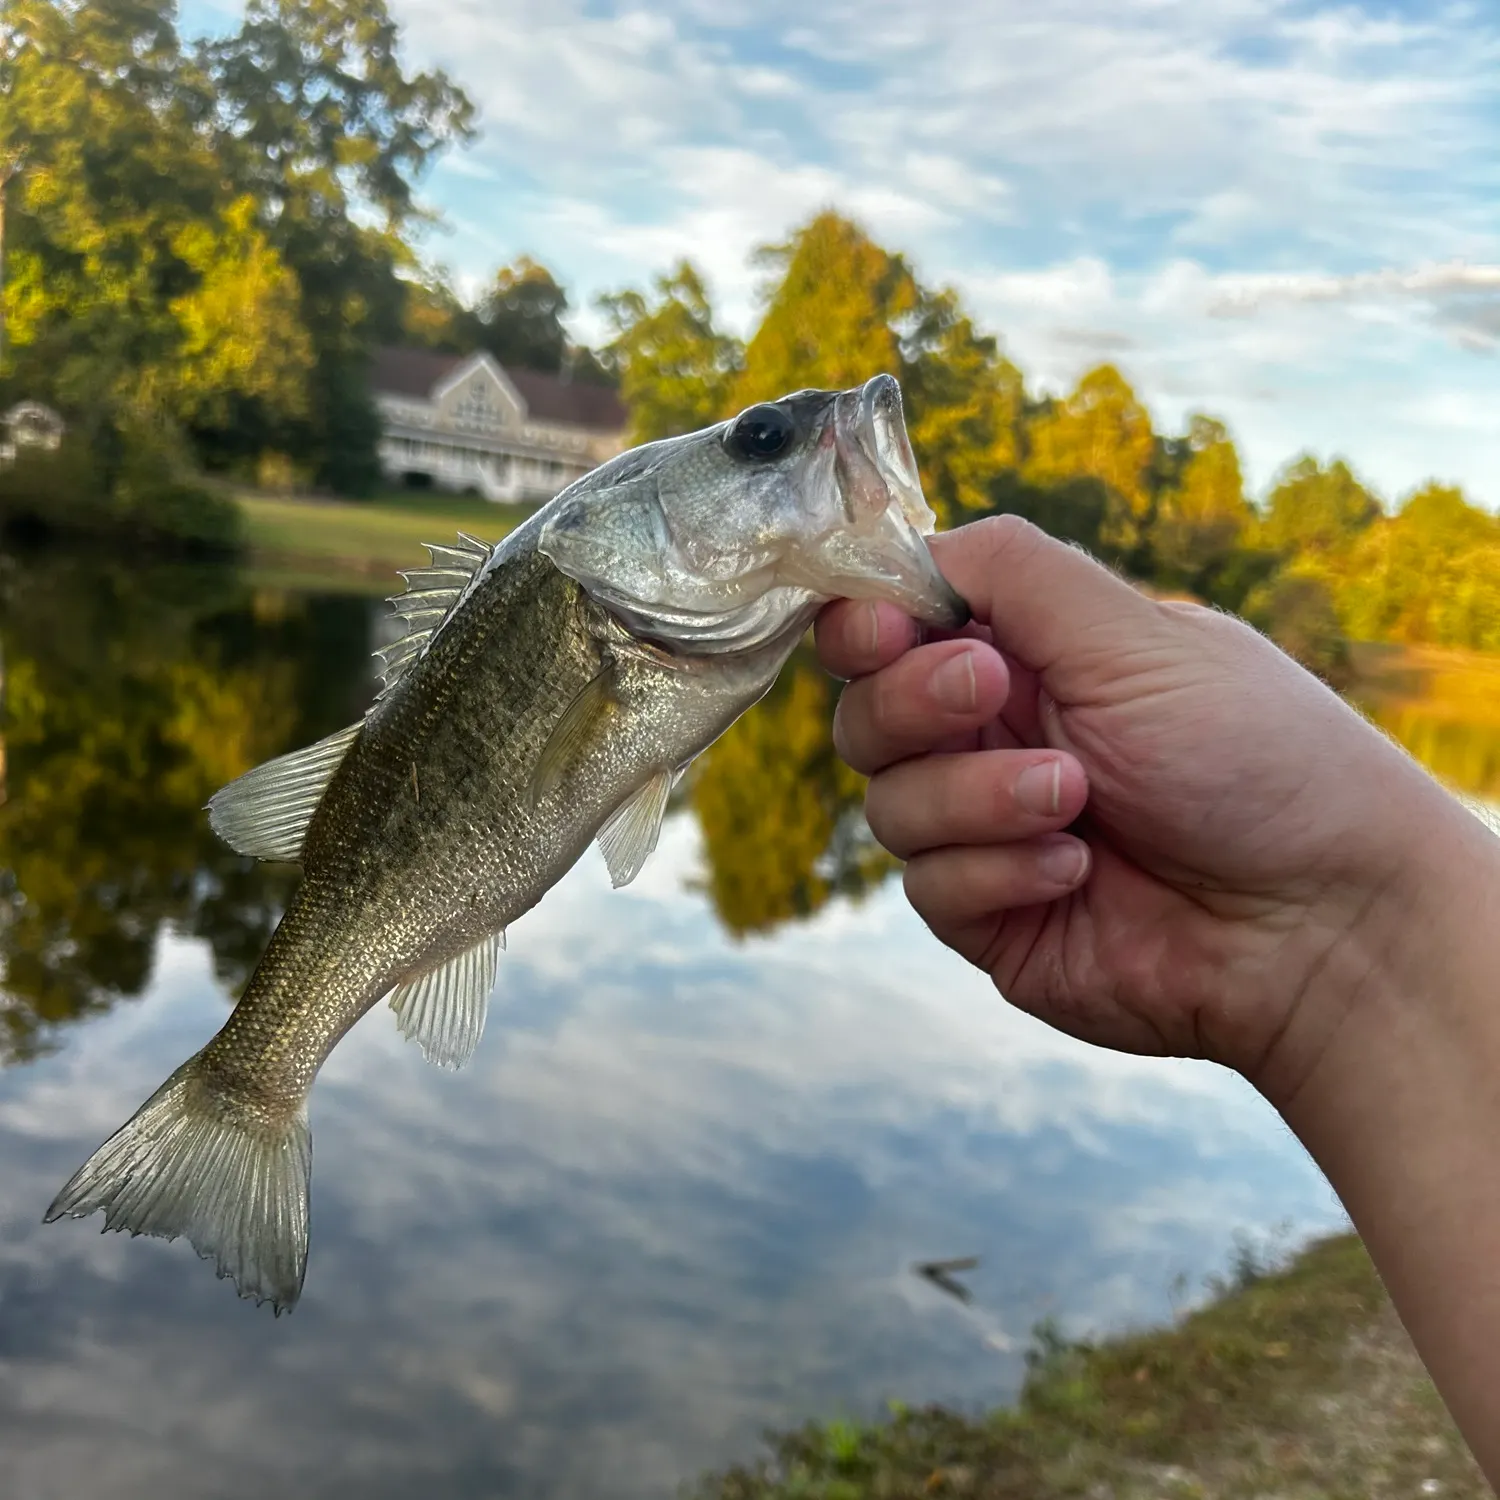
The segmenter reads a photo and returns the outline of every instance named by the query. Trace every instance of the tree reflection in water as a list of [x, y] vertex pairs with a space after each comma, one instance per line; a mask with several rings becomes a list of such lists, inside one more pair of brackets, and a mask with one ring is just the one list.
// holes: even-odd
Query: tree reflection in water
[[[311, 741], [357, 718], [373, 695], [372, 637], [384, 608], [365, 596], [275, 589], [226, 567], [140, 567], [95, 556], [40, 554], [0, 559], [0, 1063], [27, 1060], [54, 1046], [67, 1023], [145, 992], [162, 926], [205, 940], [225, 989], [236, 994], [259, 958], [296, 879], [293, 868], [262, 865], [231, 853], [211, 832], [202, 806], [221, 784], [269, 757]], [[837, 895], [857, 898], [883, 882], [897, 864], [872, 842], [861, 816], [864, 780], [836, 759], [829, 731], [837, 690], [804, 647], [769, 694], [694, 766], [682, 799], [700, 823], [705, 871], [700, 883], [726, 930], [739, 938], [815, 914]], [[1471, 657], [1451, 683], [1439, 673], [1370, 701], [1366, 709], [1440, 775], [1479, 795], [1500, 796], [1500, 718], [1468, 711], [1500, 677], [1500, 662]]]
[[158, 932], [165, 924], [208, 941], [219, 976], [234, 989], [243, 982], [280, 914], [296, 872], [243, 859], [219, 844], [201, 808], [217, 786], [263, 759], [318, 736], [357, 714], [368, 695], [369, 602], [356, 597], [299, 598], [252, 587], [229, 570], [140, 567], [103, 559], [44, 554], [0, 559], [0, 641], [4, 674], [5, 801], [0, 806], [0, 1062], [22, 1061], [50, 1048], [65, 1024], [146, 990]]

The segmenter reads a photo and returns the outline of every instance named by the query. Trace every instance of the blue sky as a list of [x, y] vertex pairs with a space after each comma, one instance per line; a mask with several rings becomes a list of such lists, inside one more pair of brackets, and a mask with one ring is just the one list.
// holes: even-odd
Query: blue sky
[[[446, 220], [427, 248], [464, 282], [525, 251], [552, 266], [572, 291], [582, 335], [597, 330], [590, 299], [690, 255], [706, 270], [727, 320], [742, 331], [753, 324], [758, 279], [748, 253], [830, 203], [862, 219], [881, 241], [908, 254], [925, 280], [954, 283], [1039, 389], [1061, 389], [1101, 358], [1118, 362], [1166, 429], [1200, 408], [1229, 421], [1257, 489], [1295, 452], [1342, 453], [1389, 498], [1431, 475], [1460, 481], [1482, 502], [1500, 507], [1500, 14], [1492, 3], [1321, 4], [1260, 0], [950, 0], [941, 8], [894, 0], [672, 0], [645, 6], [606, 0], [390, 0], [412, 61], [445, 66], [481, 107], [482, 139], [432, 173], [425, 194]], [[199, 0], [185, 9], [186, 29], [224, 25], [236, 6]]]

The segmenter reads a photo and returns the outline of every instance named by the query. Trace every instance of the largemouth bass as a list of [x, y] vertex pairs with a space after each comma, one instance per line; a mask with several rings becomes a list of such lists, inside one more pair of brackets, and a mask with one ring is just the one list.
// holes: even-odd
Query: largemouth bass
[[300, 863], [303, 879], [229, 1019], [63, 1187], [45, 1218], [105, 1211], [105, 1229], [187, 1240], [247, 1297], [288, 1310], [301, 1294], [307, 1259], [311, 1146], [306, 1099], [323, 1062], [358, 1019], [387, 996], [400, 1028], [438, 1065], [461, 1066], [478, 1045], [508, 926], [535, 905], [597, 838], [616, 887], [631, 881], [655, 846], [674, 778], [767, 691], [822, 603], [837, 596], [887, 598], [928, 622], [957, 627], [969, 612], [935, 568], [922, 535], [933, 527], [904, 427], [898, 383], [883, 375], [852, 391], [801, 391], [699, 432], [629, 450], [567, 488], [493, 549], [470, 538], [431, 548], [432, 566], [405, 575], [409, 590], [392, 601], [408, 632], [384, 653], [384, 688], [360, 723], [242, 775], [209, 802], [211, 826], [243, 854]]

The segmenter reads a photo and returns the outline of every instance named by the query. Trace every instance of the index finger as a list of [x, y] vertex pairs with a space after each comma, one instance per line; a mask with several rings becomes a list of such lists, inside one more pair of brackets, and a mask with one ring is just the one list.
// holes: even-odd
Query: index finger
[[1158, 605], [1082, 550], [1057, 540], [1018, 516], [1001, 514], [928, 539], [941, 571], [971, 606], [975, 619], [988, 625], [996, 645], [1042, 677], [1050, 694], [1064, 700], [1083, 695], [1096, 685], [1100, 656], [1113, 659], [1125, 641], [1138, 643], [1155, 635], [1166, 616]]
[[821, 611], [815, 623], [815, 640], [820, 661], [831, 675], [845, 680], [870, 674], [889, 664], [920, 642], [920, 627], [893, 604], [871, 601], [836, 600]]

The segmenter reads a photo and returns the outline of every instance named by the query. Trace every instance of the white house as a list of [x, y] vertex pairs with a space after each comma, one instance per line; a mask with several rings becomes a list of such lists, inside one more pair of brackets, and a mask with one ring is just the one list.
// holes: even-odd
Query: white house
[[543, 501], [623, 448], [627, 414], [614, 390], [523, 370], [502, 368], [489, 354], [453, 355], [413, 349], [384, 349], [377, 356], [372, 385], [383, 428], [378, 450], [383, 469], [391, 479], [429, 483], [448, 490], [471, 490], [493, 501]]
[[48, 406], [36, 401], [26, 400], [15, 405], [0, 416], [0, 465], [14, 461], [19, 451], [25, 449], [55, 451], [60, 447], [66, 427], [60, 415]]

